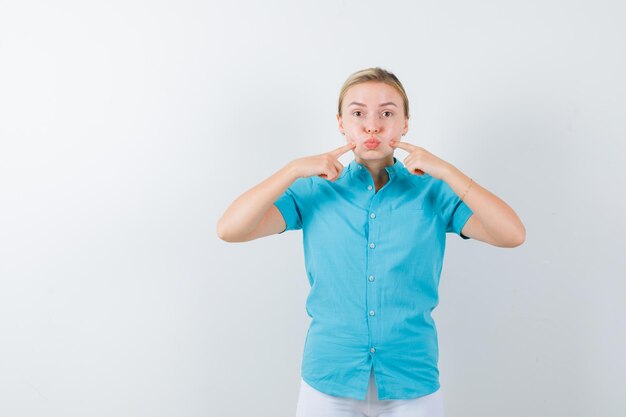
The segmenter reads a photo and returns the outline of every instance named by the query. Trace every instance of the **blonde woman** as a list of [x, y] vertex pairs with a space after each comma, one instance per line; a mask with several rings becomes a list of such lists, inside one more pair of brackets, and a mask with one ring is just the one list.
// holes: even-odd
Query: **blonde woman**
[[[409, 102], [402, 84], [393, 73], [377, 67], [354, 72], [345, 82], [339, 94], [337, 121], [340, 133], [345, 136], [346, 144], [324, 153], [292, 160], [268, 178], [244, 193], [229, 206], [216, 226], [219, 237], [227, 242], [242, 242], [302, 228], [306, 272], [311, 287], [305, 308], [311, 320], [304, 346], [296, 417], [380, 416], [391, 417], [444, 417], [443, 400], [439, 382], [437, 330], [430, 313], [438, 305], [438, 289], [447, 233], [453, 233], [501, 247], [517, 247], [525, 241], [525, 227], [511, 207], [451, 164], [421, 147], [401, 140], [409, 128]], [[345, 168], [337, 159], [350, 150], [355, 157]], [[408, 156], [401, 162], [394, 157], [396, 147], [408, 151]]]

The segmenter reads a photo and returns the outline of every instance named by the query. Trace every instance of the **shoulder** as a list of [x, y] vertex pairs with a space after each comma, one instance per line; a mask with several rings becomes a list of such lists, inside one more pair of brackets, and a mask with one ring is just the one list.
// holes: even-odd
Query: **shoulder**
[[410, 173], [407, 171], [401, 176], [401, 180], [420, 190], [429, 189], [435, 189], [440, 187], [439, 180], [426, 173], [422, 175], [415, 175]]
[[457, 196], [448, 184], [444, 180], [433, 177], [430, 175], [425, 173], [422, 175], [416, 175], [410, 174], [407, 170], [407, 174], [404, 179], [408, 185], [409, 184], [415, 194], [421, 199], [440, 212], [448, 205], [455, 200]]
[[289, 191], [295, 194], [300, 195], [305, 195], [311, 193], [314, 187], [312, 182], [314, 181], [312, 177], [299, 177], [288, 187]]

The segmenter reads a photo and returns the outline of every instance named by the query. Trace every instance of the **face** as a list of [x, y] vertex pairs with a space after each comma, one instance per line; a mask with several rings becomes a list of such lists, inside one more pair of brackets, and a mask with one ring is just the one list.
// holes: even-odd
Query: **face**
[[356, 146], [353, 150], [357, 162], [362, 163], [367, 161], [380, 160], [384, 161], [388, 164], [393, 161], [393, 149], [389, 145], [390, 140], [400, 141], [402, 134], [408, 131], [408, 120], [404, 115], [404, 106], [401, 96], [396, 89], [385, 83], [373, 81], [358, 84], [351, 87], [347, 90], [342, 103], [342, 116], [337, 115], [340, 132], [344, 133], [348, 143], [355, 142]]

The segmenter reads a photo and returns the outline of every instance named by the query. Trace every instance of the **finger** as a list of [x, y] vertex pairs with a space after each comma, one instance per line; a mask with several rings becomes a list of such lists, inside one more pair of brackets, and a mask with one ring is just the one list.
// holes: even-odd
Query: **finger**
[[351, 142], [336, 149], [329, 152], [330, 154], [336, 158], [347, 152], [352, 149], [356, 146], [356, 142]]
[[420, 175], [420, 176], [424, 174], [424, 171], [416, 167], [414, 164], [413, 158], [408, 157], [404, 159], [404, 164], [408, 171], [412, 174]]
[[332, 159], [332, 160], [328, 162], [325, 172], [329, 173], [328, 174], [326, 178], [327, 179], [332, 182], [337, 179], [341, 171], [337, 165], [338, 165], [338, 161], [334, 159]]
[[390, 142], [390, 146], [400, 148], [410, 152], [418, 148], [414, 145], [407, 142], [397, 141], [393, 140], [391, 141]]
[[319, 176], [330, 181], [331, 181], [337, 177], [337, 168], [335, 165], [333, 160], [327, 160], [325, 163], [321, 173], [317, 176]]
[[334, 165], [337, 170], [337, 174], [335, 178], [333, 178], [333, 181], [337, 179], [341, 174], [344, 168], [344, 167], [340, 162], [335, 160], [334, 163]]

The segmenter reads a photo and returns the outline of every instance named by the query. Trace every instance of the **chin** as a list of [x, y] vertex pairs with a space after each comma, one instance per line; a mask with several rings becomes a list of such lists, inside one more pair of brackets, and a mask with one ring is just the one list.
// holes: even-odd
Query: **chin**
[[359, 151], [360, 152], [354, 152], [355, 157], [364, 160], [378, 160], [390, 158], [392, 159], [394, 155], [394, 150], [390, 149], [389, 151], [380, 151], [376, 152], [368, 151], [363, 152]]

